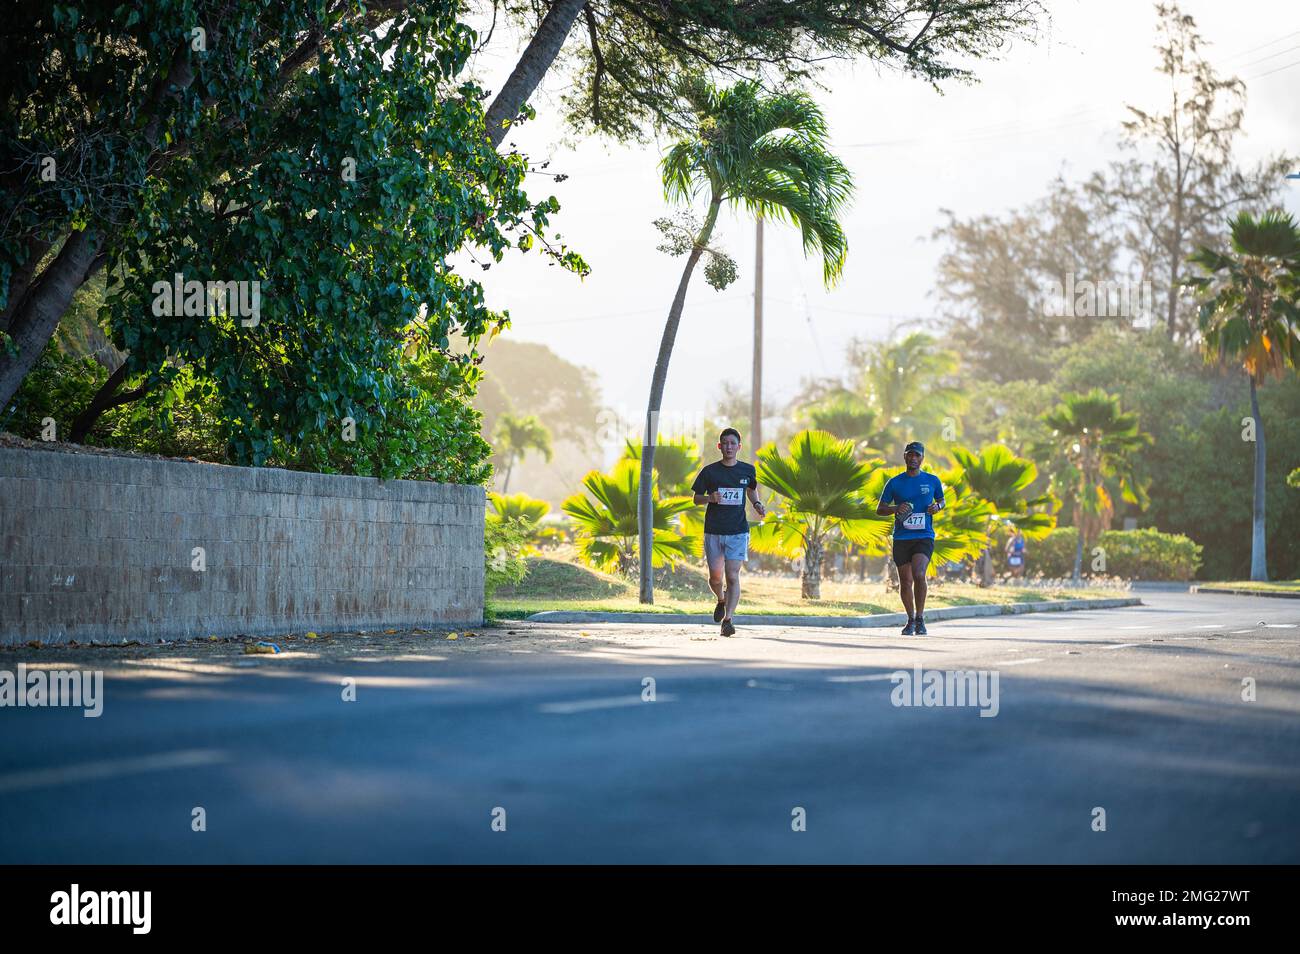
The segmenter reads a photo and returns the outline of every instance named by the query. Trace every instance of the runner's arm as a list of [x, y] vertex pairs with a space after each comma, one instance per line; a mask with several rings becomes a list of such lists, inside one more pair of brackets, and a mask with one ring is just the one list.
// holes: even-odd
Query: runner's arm
[[893, 502], [893, 493], [887, 483], [877, 508], [876, 514], [879, 516], [885, 516], [896, 515], [901, 505]]
[[696, 506], [718, 501], [713, 492], [701, 492], [706, 490], [707, 485], [702, 471], [696, 478], [692, 486], [694, 502]]
[[759, 498], [757, 492], [757, 486], [751, 486], [747, 488], [747, 495], [753, 506], [756, 512], [760, 517], [765, 516], [766, 510], [765, 506]]
[[946, 507], [946, 501], [944, 495], [944, 490], [941, 482], [937, 482], [935, 496], [931, 504], [927, 509], [931, 515]]

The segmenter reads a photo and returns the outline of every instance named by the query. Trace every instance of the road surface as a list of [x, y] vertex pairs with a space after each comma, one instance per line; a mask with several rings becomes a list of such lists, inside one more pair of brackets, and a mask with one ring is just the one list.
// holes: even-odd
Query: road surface
[[[0, 863], [405, 862], [1275, 863], [1300, 861], [1300, 601], [1187, 593], [1142, 593], [1143, 607], [933, 623], [929, 638], [901, 637], [894, 630], [749, 628], [724, 641], [712, 626], [516, 626], [513, 637], [426, 641], [424, 651], [386, 652], [381, 640], [356, 640], [356, 652], [256, 657], [186, 654], [130, 661], [118, 650], [68, 655], [76, 666], [107, 659], [103, 714], [90, 720], [74, 709], [0, 708]], [[997, 672], [997, 706], [896, 706], [892, 672]], [[0, 669], [59, 663], [58, 651], [0, 653]], [[346, 679], [354, 680], [356, 701], [344, 701]], [[206, 830], [193, 831], [198, 808]]]

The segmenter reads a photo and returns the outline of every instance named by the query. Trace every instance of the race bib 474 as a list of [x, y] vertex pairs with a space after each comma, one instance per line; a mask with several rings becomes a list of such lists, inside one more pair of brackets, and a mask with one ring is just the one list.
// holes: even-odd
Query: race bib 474
[[720, 496], [720, 503], [724, 505], [743, 505], [743, 490], [740, 488], [718, 488], [718, 492]]

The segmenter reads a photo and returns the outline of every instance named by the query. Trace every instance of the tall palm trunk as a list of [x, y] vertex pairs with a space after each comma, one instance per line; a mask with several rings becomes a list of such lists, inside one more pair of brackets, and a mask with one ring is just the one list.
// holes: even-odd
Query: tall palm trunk
[[801, 599], [820, 599], [820, 590], [821, 574], [824, 550], [824, 544], [819, 535], [814, 535], [808, 544], [804, 557], [804, 565], [801, 577]]
[[1250, 376], [1250, 392], [1252, 412], [1255, 425], [1254, 481], [1253, 492], [1253, 515], [1250, 580], [1255, 581], [1267, 581], [1265, 503], [1266, 457], [1265, 438], [1254, 378]]
[[887, 590], [895, 591], [899, 589], [901, 584], [896, 564], [893, 562], [892, 553], [885, 555], [882, 571], [881, 581]]
[[653, 540], [653, 509], [652, 492], [654, 457], [658, 428], [658, 420], [667, 373], [690, 279], [716, 224], [722, 199], [715, 188], [712, 195], [706, 220], [688, 256], [665, 326], [655, 367], [647, 409], [642, 451], [638, 506], [640, 575], [640, 603], [653, 604], [652, 548]]
[[554, 61], [578, 16], [586, 5], [587, 0], [556, 0], [542, 21], [503, 87], [494, 99], [485, 116], [485, 123], [489, 139], [494, 147], [499, 146], [509, 130], [506, 124], [517, 116]]
[[1075, 525], [1077, 530], [1076, 551], [1072, 577], [1072, 581], [1076, 584], [1081, 583], [1081, 571], [1084, 541], [1083, 497], [1084, 491], [1080, 486], [1079, 493], [1079, 501], [1075, 508]]
[[994, 580], [994, 573], [992, 553], [992, 545], [984, 549], [981, 559], [981, 587], [992, 587]]
[[513, 452], [509, 456], [503, 483], [501, 494], [507, 494], [511, 474], [515, 460], [515, 456]]
[[1095, 488], [1101, 479], [1100, 464], [1094, 455], [1093, 449], [1085, 444], [1082, 460], [1080, 466], [1082, 472], [1075, 512], [1075, 523], [1078, 531], [1075, 560], [1072, 579], [1075, 584], [1081, 584], [1082, 563], [1086, 532], [1090, 526], [1089, 515], [1087, 511], [1087, 493], [1090, 488]]

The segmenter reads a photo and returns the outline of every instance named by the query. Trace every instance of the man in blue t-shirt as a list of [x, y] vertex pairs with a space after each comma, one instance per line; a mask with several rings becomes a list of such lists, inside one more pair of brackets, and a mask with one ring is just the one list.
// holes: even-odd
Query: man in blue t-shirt
[[944, 491], [939, 477], [920, 469], [924, 458], [924, 445], [914, 440], [906, 445], [904, 452], [905, 472], [893, 476], [885, 485], [877, 510], [878, 515], [894, 515], [893, 544], [893, 559], [899, 571], [901, 597], [909, 619], [902, 635], [927, 635], [923, 614], [927, 591], [926, 572], [934, 550], [933, 515], [945, 506]]

